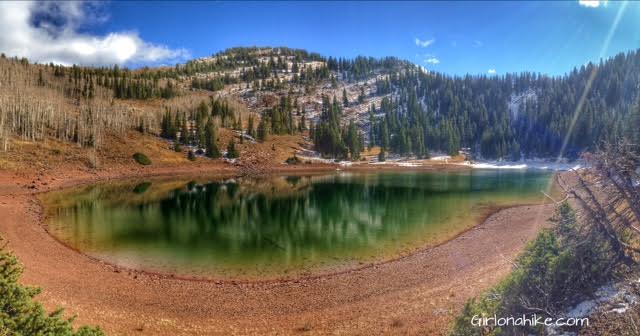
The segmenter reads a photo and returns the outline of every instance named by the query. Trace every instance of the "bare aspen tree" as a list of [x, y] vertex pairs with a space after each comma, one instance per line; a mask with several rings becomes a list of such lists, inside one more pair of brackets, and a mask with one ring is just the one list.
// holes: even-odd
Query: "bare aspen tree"
[[143, 124], [148, 132], [158, 132], [160, 117], [160, 108], [134, 108], [130, 105], [114, 100], [112, 90], [97, 84], [95, 77], [78, 67], [68, 68], [44, 65], [30, 65], [25, 60], [9, 59], [0, 59], [0, 149], [6, 151], [9, 147], [10, 139], [14, 136], [27, 141], [42, 141], [49, 137], [57, 140], [76, 143], [81, 146], [96, 148], [103, 144], [104, 136], [108, 133], [120, 135]]

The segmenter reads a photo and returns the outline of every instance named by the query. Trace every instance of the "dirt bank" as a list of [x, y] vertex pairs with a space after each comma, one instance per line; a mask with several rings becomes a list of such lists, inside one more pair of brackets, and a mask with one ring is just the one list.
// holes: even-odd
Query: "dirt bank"
[[[41, 225], [42, 213], [34, 192], [94, 181], [130, 176], [166, 175], [178, 172], [194, 174], [238, 174], [238, 169], [226, 164], [191, 167], [183, 171], [179, 168], [130, 168], [89, 173], [60, 170], [35, 174], [0, 174], [0, 233], [25, 266], [24, 282], [42, 287], [44, 291], [38, 298], [49, 308], [64, 306], [69, 313], [77, 315], [77, 323], [98, 324], [111, 334], [120, 335], [285, 334], [442, 334], [466, 300], [494, 284], [508, 273], [513, 259], [544, 225], [553, 210], [551, 205], [514, 207], [494, 213], [484, 223], [446, 243], [388, 263], [343, 273], [293, 281], [264, 283], [198, 282], [164, 278], [152, 275], [119, 270], [70, 250], [53, 239]], [[336, 167], [311, 165], [300, 170], [332, 170]]]

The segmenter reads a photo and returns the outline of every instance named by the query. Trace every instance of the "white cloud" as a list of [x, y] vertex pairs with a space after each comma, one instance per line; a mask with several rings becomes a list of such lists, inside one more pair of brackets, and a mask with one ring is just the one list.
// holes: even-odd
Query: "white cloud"
[[16, 2], [0, 1], [0, 31], [6, 33], [0, 34], [0, 51], [10, 56], [26, 57], [33, 61], [44, 63], [51, 62], [61, 64], [104, 65], [142, 63], [156, 63], [181, 60], [189, 55], [185, 49], [171, 49], [165, 46], [147, 42], [141, 39], [136, 32], [112, 32], [102, 36], [81, 33], [79, 29], [85, 25], [100, 23], [106, 20], [107, 16], [97, 10], [95, 3], [83, 2]]
[[431, 64], [438, 64], [440, 63], [439, 59], [438, 59], [435, 57], [431, 57], [426, 59], [425, 58], [425, 62]]
[[591, 0], [579, 0], [578, 3], [582, 6], [592, 8], [596, 8], [600, 7], [600, 5], [606, 6], [607, 2], [606, 0], [605, 1]]
[[435, 42], [435, 39], [426, 40], [422, 40], [418, 38], [415, 38], [415, 44], [420, 47], [427, 47], [431, 45]]
[[424, 54], [418, 54], [417, 53], [416, 58], [422, 59], [422, 62], [428, 64], [435, 65], [440, 63], [440, 61], [437, 57], [436, 55], [430, 53], [426, 53]]
[[496, 74], [496, 70], [494, 69], [490, 69], [486, 72], [491, 75], [492, 75]]

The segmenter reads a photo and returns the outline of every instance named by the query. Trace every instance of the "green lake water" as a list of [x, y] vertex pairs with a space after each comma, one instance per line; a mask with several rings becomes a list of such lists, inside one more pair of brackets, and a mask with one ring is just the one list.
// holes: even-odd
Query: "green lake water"
[[533, 171], [472, 170], [465, 172], [342, 173], [322, 176], [281, 176], [264, 178], [204, 179], [193, 181], [177, 179], [112, 183], [52, 192], [41, 197], [46, 208], [48, 228], [51, 234], [68, 245], [94, 257], [125, 267], [188, 276], [220, 278], [254, 278], [289, 276], [350, 267], [391, 258], [449, 239], [480, 221], [494, 208], [507, 205], [541, 203], [546, 200], [540, 191], [548, 189], [551, 174]]

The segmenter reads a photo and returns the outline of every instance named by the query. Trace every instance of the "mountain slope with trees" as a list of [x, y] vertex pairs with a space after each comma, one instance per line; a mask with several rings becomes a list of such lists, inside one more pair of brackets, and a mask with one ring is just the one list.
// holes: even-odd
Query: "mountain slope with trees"
[[433, 152], [456, 154], [465, 147], [476, 157], [490, 159], [554, 158], [560, 155], [572, 159], [606, 141], [622, 136], [638, 137], [638, 101], [640, 82], [640, 51], [632, 51], [594, 64], [590, 63], [558, 77], [531, 73], [509, 74], [502, 76], [452, 76], [431, 72], [408, 62], [391, 57], [379, 59], [364, 57], [349, 59], [327, 57], [297, 48], [230, 48], [211, 56], [171, 67], [131, 69], [117, 67], [107, 68], [30, 64], [28, 60], [2, 57], [0, 63], [0, 146], [5, 151], [12, 137], [33, 141], [51, 137], [89, 147], [99, 146], [107, 133], [119, 135], [130, 129], [163, 137], [196, 153], [215, 152], [228, 144], [206, 141], [220, 128], [236, 132], [236, 142], [241, 143], [246, 139], [264, 141], [271, 136], [294, 135], [307, 138], [322, 156], [356, 160], [364, 148], [378, 146], [385, 153], [426, 158]]

